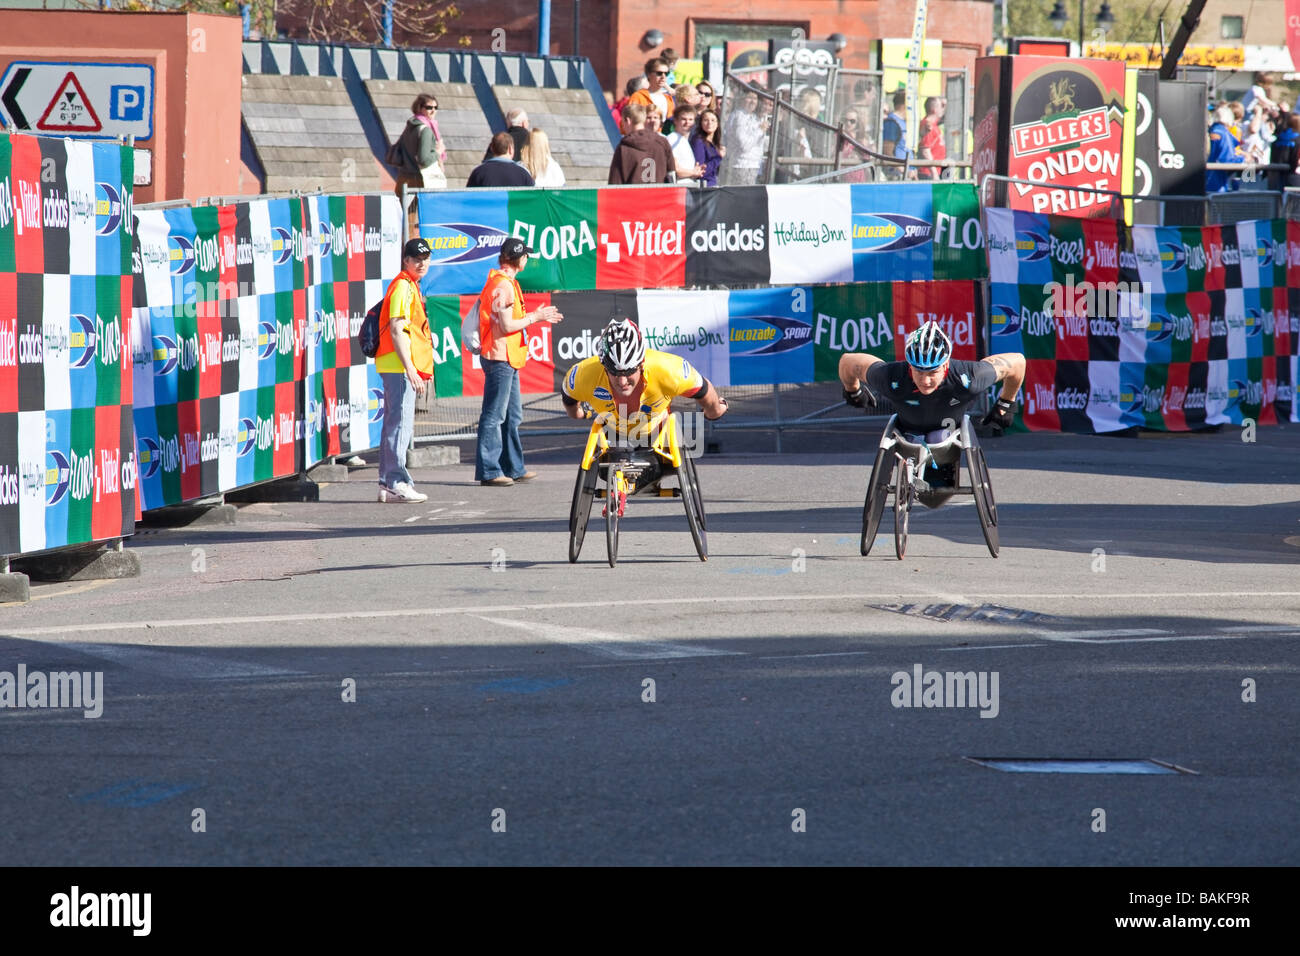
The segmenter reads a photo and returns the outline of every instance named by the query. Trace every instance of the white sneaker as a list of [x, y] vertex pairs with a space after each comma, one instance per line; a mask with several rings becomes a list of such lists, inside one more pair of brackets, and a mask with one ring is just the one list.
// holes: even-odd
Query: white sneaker
[[420, 503], [428, 500], [428, 496], [415, 490], [411, 484], [406, 482], [399, 482], [392, 488], [380, 487], [378, 498], [379, 502], [410, 503]]

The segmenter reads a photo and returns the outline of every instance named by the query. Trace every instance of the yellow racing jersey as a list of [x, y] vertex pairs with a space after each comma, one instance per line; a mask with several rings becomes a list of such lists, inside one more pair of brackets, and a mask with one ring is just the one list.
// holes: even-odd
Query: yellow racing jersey
[[670, 353], [647, 349], [642, 372], [643, 386], [636, 408], [620, 409], [616, 404], [609, 387], [608, 375], [597, 356], [589, 357], [570, 368], [563, 381], [563, 393], [574, 402], [587, 402], [596, 414], [609, 414], [621, 421], [625, 411], [631, 421], [655, 422], [667, 413], [673, 398], [681, 396], [693, 398], [698, 397], [705, 384], [703, 376], [685, 359]]

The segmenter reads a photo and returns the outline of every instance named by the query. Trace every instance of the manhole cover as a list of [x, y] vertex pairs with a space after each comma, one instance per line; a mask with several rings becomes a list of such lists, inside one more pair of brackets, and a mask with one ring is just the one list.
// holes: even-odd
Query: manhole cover
[[1199, 775], [1197, 772], [1177, 765], [1149, 758], [1136, 759], [1128, 758], [1103, 759], [1059, 758], [987, 758], [963, 757], [970, 762], [1005, 772], [1032, 773], [1119, 774], [1178, 774]]

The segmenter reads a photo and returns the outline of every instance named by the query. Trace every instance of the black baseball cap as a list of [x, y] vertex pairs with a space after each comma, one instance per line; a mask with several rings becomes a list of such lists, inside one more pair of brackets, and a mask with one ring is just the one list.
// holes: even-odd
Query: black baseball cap
[[428, 258], [431, 254], [431, 249], [425, 239], [421, 238], [415, 238], [406, 242], [403, 249], [403, 257], [421, 259]]
[[500, 249], [500, 258], [506, 261], [516, 261], [526, 255], [536, 255], [536, 250], [527, 246], [522, 239], [515, 237], [510, 237], [503, 242]]

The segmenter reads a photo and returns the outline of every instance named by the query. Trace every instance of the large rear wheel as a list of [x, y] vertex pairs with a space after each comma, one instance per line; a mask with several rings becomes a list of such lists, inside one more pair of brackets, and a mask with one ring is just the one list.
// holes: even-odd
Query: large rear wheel
[[574, 490], [569, 523], [570, 536], [569, 545], [569, 560], [572, 564], [577, 561], [583, 543], [597, 484], [599, 465], [595, 461], [589, 469], [579, 469]]
[[996, 505], [982, 448], [976, 444], [966, 450], [967, 463], [978, 516], [989, 553], [995, 558], [999, 556], [1000, 544], [997, 520]]
[[708, 555], [704, 508], [697, 473], [692, 459], [683, 454], [683, 462], [677, 473], [688, 525], [700, 560], [706, 561]]
[[868, 555], [873, 545], [883, 513], [891, 481], [890, 464], [896, 456], [885, 449], [878, 449], [875, 461], [869, 478], [863, 512], [860, 551], [863, 556]]

